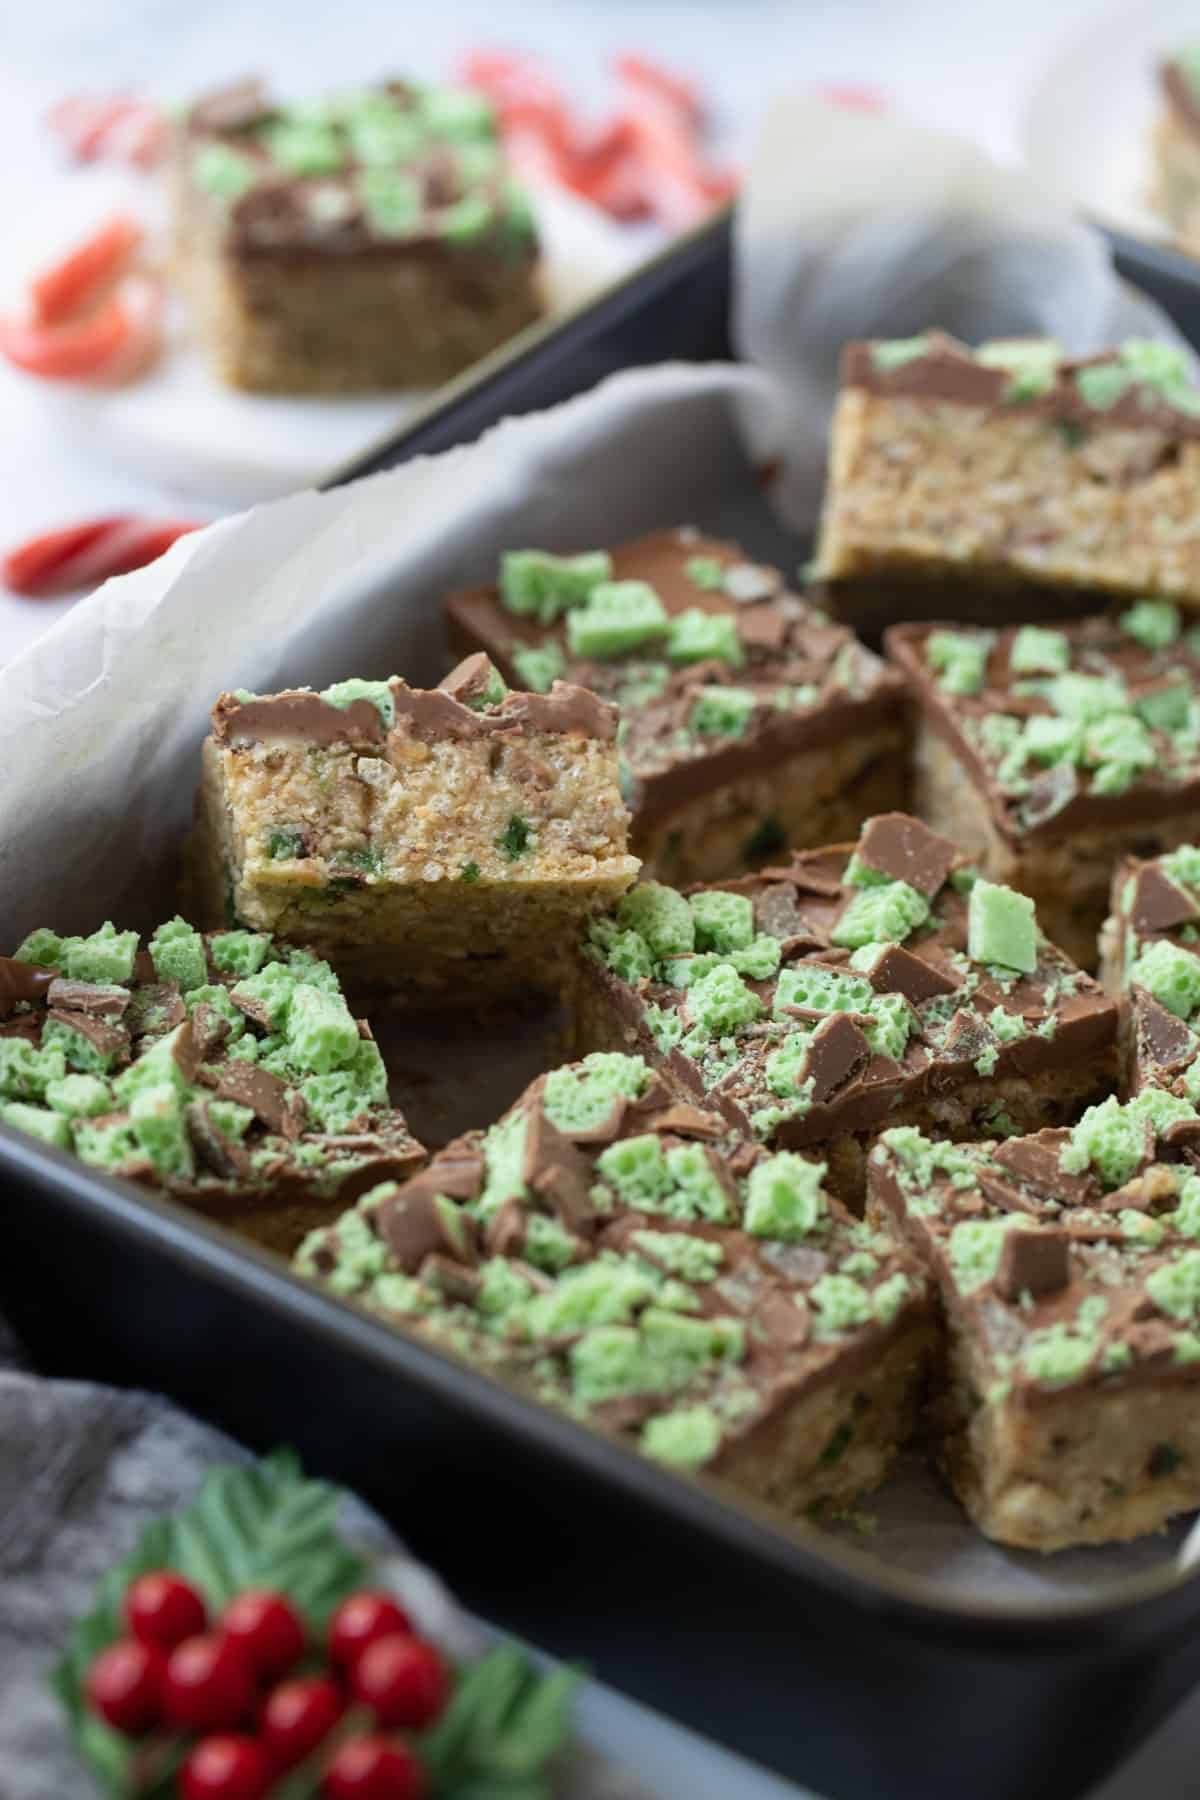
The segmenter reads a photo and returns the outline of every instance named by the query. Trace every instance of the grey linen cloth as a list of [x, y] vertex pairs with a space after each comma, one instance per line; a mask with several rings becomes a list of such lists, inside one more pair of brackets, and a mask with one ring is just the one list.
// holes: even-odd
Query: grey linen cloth
[[[73, 1622], [89, 1609], [100, 1577], [130, 1550], [147, 1521], [188, 1503], [208, 1466], [246, 1454], [227, 1438], [151, 1394], [38, 1378], [24, 1363], [19, 1347], [0, 1318], [0, 1800], [90, 1800], [97, 1787], [70, 1747], [60, 1706], [47, 1681]], [[348, 1496], [340, 1523], [347, 1537], [367, 1552], [387, 1557], [376, 1575], [399, 1595], [417, 1622], [454, 1657], [470, 1657], [484, 1648], [484, 1634], [455, 1604], [437, 1577], [407, 1554], [376, 1515]], [[580, 1745], [562, 1779], [562, 1800], [654, 1800], [595, 1747]]]

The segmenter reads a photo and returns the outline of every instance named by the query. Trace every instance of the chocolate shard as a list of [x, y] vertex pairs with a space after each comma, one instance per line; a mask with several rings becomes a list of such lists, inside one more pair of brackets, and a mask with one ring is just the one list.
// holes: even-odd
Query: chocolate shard
[[789, 624], [776, 607], [754, 605], [741, 613], [738, 620], [738, 636], [746, 647], [759, 647], [773, 653], [781, 649], [788, 636]]
[[1079, 792], [1079, 780], [1075, 765], [1066, 762], [1056, 764], [1032, 778], [1021, 809], [1021, 817], [1026, 830], [1032, 830], [1054, 818], [1068, 807]]
[[118, 1063], [128, 1060], [131, 1048], [129, 1033], [120, 1027], [88, 1013], [52, 1007], [46, 1017], [72, 1029], [85, 1039], [105, 1059], [115, 1058]]
[[825, 1102], [864, 1070], [871, 1057], [870, 1045], [863, 1031], [847, 1014], [841, 1013], [827, 1017], [811, 1039], [801, 1073], [801, 1081], [811, 1077], [813, 1084], [811, 1098], [813, 1105]]
[[231, 1059], [219, 1069], [216, 1091], [218, 1096], [249, 1107], [270, 1132], [292, 1140], [303, 1131], [306, 1115], [301, 1097], [271, 1072], [239, 1059]]
[[558, 1130], [546, 1116], [538, 1099], [528, 1110], [523, 1148], [522, 1178], [526, 1186], [554, 1212], [563, 1226], [572, 1231], [589, 1229], [595, 1222], [595, 1211], [588, 1197], [592, 1182], [591, 1163], [572, 1140]]
[[843, 890], [842, 875], [852, 847], [835, 846], [825, 850], [800, 853], [786, 872], [789, 879], [797, 890], [828, 898], [841, 898]]
[[639, 1428], [651, 1417], [663, 1410], [663, 1401], [656, 1396], [645, 1394], [623, 1394], [592, 1406], [590, 1419], [602, 1429], [617, 1433], [625, 1433]]
[[494, 668], [485, 652], [479, 651], [465, 657], [438, 683], [438, 688], [462, 704], [466, 705], [485, 696]]
[[985, 1021], [974, 1011], [960, 1008], [951, 1016], [943, 1046], [943, 1058], [949, 1062], [973, 1062], [995, 1047], [995, 1040]]
[[754, 1318], [756, 1329], [761, 1331], [770, 1347], [782, 1351], [801, 1349], [809, 1338], [811, 1323], [808, 1305], [803, 1299], [773, 1288], [762, 1296], [755, 1307]]
[[433, 1253], [426, 1256], [420, 1266], [419, 1274], [422, 1281], [434, 1287], [452, 1301], [471, 1303], [477, 1296], [483, 1280], [476, 1269], [439, 1253]]
[[1146, 863], [1141, 866], [1134, 877], [1134, 889], [1129, 908], [1129, 919], [1135, 930], [1141, 933], [1163, 932], [1197, 919], [1200, 909], [1187, 892], [1172, 881], [1158, 863]]
[[135, 988], [124, 1022], [135, 1037], [146, 1035], [161, 1035], [184, 1023], [188, 1015], [177, 984], [154, 982], [152, 970], [150, 983]]
[[981, 1170], [978, 1177], [980, 1188], [989, 1204], [1007, 1212], [1035, 1214], [1038, 1209], [1036, 1201], [1015, 1186], [998, 1178], [994, 1174]]
[[488, 1256], [520, 1257], [524, 1246], [528, 1215], [526, 1209], [514, 1198], [503, 1203], [489, 1221], [485, 1233], [484, 1243]]
[[192, 1019], [192, 1028], [197, 1054], [200, 1061], [207, 1060], [210, 1055], [223, 1044], [230, 1034], [231, 1027], [229, 1021], [212, 1006], [202, 1002], [196, 1006]]
[[719, 1115], [699, 1108], [686, 1102], [674, 1102], [656, 1114], [650, 1122], [651, 1129], [660, 1134], [672, 1134], [684, 1137], [718, 1140], [727, 1134], [728, 1128], [726, 1121]]
[[1059, 1158], [1063, 1147], [1069, 1141], [1070, 1133], [1064, 1129], [1049, 1128], [1029, 1136], [999, 1144], [991, 1158], [1040, 1195], [1064, 1205], [1095, 1205], [1099, 1189], [1095, 1178], [1088, 1174], [1070, 1174], [1060, 1169]]
[[246, 1180], [251, 1174], [250, 1155], [240, 1143], [226, 1136], [213, 1121], [208, 1103], [202, 1099], [189, 1102], [184, 1109], [189, 1134], [199, 1165], [224, 1180]]
[[1013, 1226], [1005, 1235], [994, 1283], [998, 1293], [1007, 1300], [1016, 1301], [1026, 1292], [1036, 1299], [1064, 1288], [1070, 1280], [1069, 1238], [1066, 1233], [1052, 1230], [1030, 1230]]
[[796, 887], [791, 882], [771, 882], [762, 887], [753, 900], [756, 929], [760, 932], [783, 940], [808, 937], [811, 932], [810, 924], [799, 906]]
[[1190, 1064], [1196, 1051], [1196, 1038], [1186, 1025], [1142, 988], [1132, 990], [1131, 1003], [1138, 1061], [1152, 1066], [1166, 1074], [1176, 1073]]
[[861, 863], [893, 880], [903, 881], [931, 899], [943, 885], [950, 870], [959, 859], [958, 851], [952, 842], [913, 817], [899, 812], [877, 815], [866, 823], [856, 852]]
[[385, 1200], [375, 1215], [376, 1228], [406, 1274], [416, 1274], [428, 1255], [448, 1255], [459, 1263], [474, 1264], [477, 1260], [477, 1230], [470, 1216], [446, 1200], [438, 1188], [436, 1167], [432, 1166], [401, 1186], [397, 1193]]
[[945, 970], [930, 963], [899, 945], [887, 947], [870, 972], [869, 979], [875, 991], [899, 993], [913, 1005], [918, 1006], [932, 998], [954, 992], [960, 984]]
[[52, 982], [46, 996], [49, 1006], [84, 1012], [90, 1015], [115, 1020], [122, 1019], [133, 998], [129, 990], [116, 984], [96, 984], [59, 977]]
[[456, 1201], [469, 1201], [477, 1198], [484, 1183], [485, 1163], [477, 1135], [472, 1134], [453, 1141], [438, 1153], [436, 1161], [437, 1191]]
[[36, 966], [7, 957], [0, 957], [0, 1017], [10, 1015], [18, 1003], [33, 1003], [46, 997], [49, 988], [57, 978], [55, 970]]

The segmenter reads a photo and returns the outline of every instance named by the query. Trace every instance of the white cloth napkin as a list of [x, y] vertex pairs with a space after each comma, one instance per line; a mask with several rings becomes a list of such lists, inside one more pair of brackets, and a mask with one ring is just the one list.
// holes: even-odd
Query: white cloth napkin
[[1062, 198], [1024, 171], [999, 167], [971, 144], [890, 116], [852, 112], [800, 95], [774, 101], [761, 133], [737, 216], [734, 333], [740, 354], [769, 372], [789, 410], [785, 466], [771, 493], [790, 523], [805, 531], [815, 524], [823, 480], [827, 429], [836, 390], [840, 346], [849, 339], [909, 337], [935, 325], [971, 344], [998, 337], [1033, 335], [1057, 338], [1070, 354], [1089, 354], [1128, 337], [1151, 336], [1183, 343], [1159, 308], [1116, 278], [1102, 237], [1076, 217]]

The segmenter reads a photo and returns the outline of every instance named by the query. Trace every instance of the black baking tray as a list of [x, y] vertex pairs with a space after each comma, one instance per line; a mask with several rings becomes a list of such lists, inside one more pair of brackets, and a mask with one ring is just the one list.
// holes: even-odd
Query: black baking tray
[[[0, 1303], [46, 1373], [155, 1387], [259, 1449], [290, 1441], [314, 1471], [349, 1483], [380, 1508], [416, 1551], [445, 1572], [467, 1604], [560, 1655], [586, 1660], [602, 1679], [835, 1800], [920, 1796], [922, 1800], [1068, 1800], [1089, 1790], [1200, 1678], [1200, 1578], [1161, 1568], [1089, 1600], [1073, 1596], [1053, 1613], [1016, 1604], [966, 1606], [918, 1580], [891, 1574], [855, 1545], [790, 1530], [706, 1487], [679, 1479], [295, 1279], [282, 1263], [167, 1202], [86, 1169], [71, 1158], [0, 1126]], [[458, 385], [403, 434], [336, 476], [340, 481], [469, 440], [503, 416], [551, 405], [634, 363], [729, 356], [730, 218], [722, 216], [559, 327], [531, 334]], [[1115, 245], [1123, 270], [1162, 299], [1188, 335], [1200, 335], [1200, 293], [1144, 245]], [[797, 551], [762, 501], [743, 503], [737, 527], [754, 555], [784, 557]]]

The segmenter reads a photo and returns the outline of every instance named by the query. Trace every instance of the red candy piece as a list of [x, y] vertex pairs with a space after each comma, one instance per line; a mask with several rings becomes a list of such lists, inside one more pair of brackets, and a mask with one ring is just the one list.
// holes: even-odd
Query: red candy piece
[[281, 1594], [272, 1590], [248, 1590], [235, 1596], [222, 1614], [220, 1627], [225, 1636], [239, 1647], [259, 1680], [272, 1680], [284, 1674], [298, 1661], [306, 1646], [307, 1636], [303, 1622], [289, 1601]]
[[407, 1746], [384, 1738], [363, 1736], [349, 1739], [338, 1748], [325, 1773], [321, 1790], [327, 1800], [424, 1800], [429, 1792], [428, 1776], [419, 1759]]
[[30, 289], [35, 317], [39, 324], [49, 325], [61, 322], [127, 269], [142, 239], [141, 228], [126, 215], [114, 215], [92, 236], [51, 267], [32, 279]]
[[14, 549], [0, 560], [0, 581], [11, 591], [33, 599], [51, 598], [93, 587], [111, 576], [127, 572], [153, 561], [181, 536], [200, 527], [197, 523], [186, 521], [143, 521], [119, 516], [91, 521], [41, 534]]
[[334, 1663], [348, 1669], [352, 1667], [365, 1649], [380, 1638], [398, 1634], [411, 1635], [411, 1622], [401, 1607], [386, 1593], [369, 1590], [361, 1590], [351, 1595], [338, 1607], [330, 1623], [328, 1638], [329, 1654]]
[[189, 1753], [180, 1771], [179, 1790], [183, 1800], [262, 1800], [274, 1783], [276, 1773], [267, 1752], [251, 1737], [228, 1734], [211, 1736], [201, 1740]]
[[99, 1653], [90, 1666], [85, 1683], [85, 1694], [89, 1707], [115, 1729], [129, 1736], [139, 1736], [158, 1723], [161, 1717], [165, 1663], [164, 1653], [158, 1646], [130, 1639], [118, 1641]]
[[704, 159], [701, 140], [704, 107], [695, 85], [643, 57], [626, 53], [614, 62], [623, 101], [617, 115], [597, 132], [573, 117], [562, 96], [535, 61], [518, 56], [476, 50], [460, 63], [460, 79], [488, 95], [495, 108], [507, 155], [524, 179], [560, 184], [621, 219], [651, 216], [678, 230], [694, 224], [732, 194], [735, 184], [730, 174], [711, 168]]
[[345, 1703], [340, 1687], [328, 1677], [312, 1676], [283, 1683], [271, 1692], [260, 1711], [260, 1729], [263, 1741], [275, 1762], [281, 1767], [288, 1768], [310, 1755], [325, 1738], [342, 1715]]
[[133, 325], [115, 294], [86, 319], [50, 326], [0, 318], [0, 354], [22, 371], [48, 379], [77, 380], [97, 375], [125, 346]]
[[107, 96], [81, 93], [68, 96], [51, 108], [46, 119], [75, 161], [86, 162], [102, 159], [120, 160], [141, 168], [150, 168], [162, 157], [167, 141], [166, 121], [156, 107], [129, 95]]
[[241, 1648], [226, 1637], [213, 1633], [188, 1638], [173, 1649], [167, 1661], [163, 1687], [163, 1710], [169, 1722], [183, 1729], [202, 1732], [219, 1731], [238, 1725], [248, 1714], [254, 1699], [254, 1674]]
[[186, 1638], [202, 1632], [207, 1621], [204, 1600], [193, 1585], [171, 1570], [149, 1571], [134, 1580], [125, 1594], [123, 1609], [125, 1620], [133, 1637], [168, 1650]]
[[449, 1694], [449, 1679], [445, 1663], [433, 1645], [410, 1635], [397, 1634], [378, 1639], [363, 1651], [354, 1665], [351, 1680], [355, 1697], [374, 1712], [381, 1724], [420, 1731], [442, 1712]]

